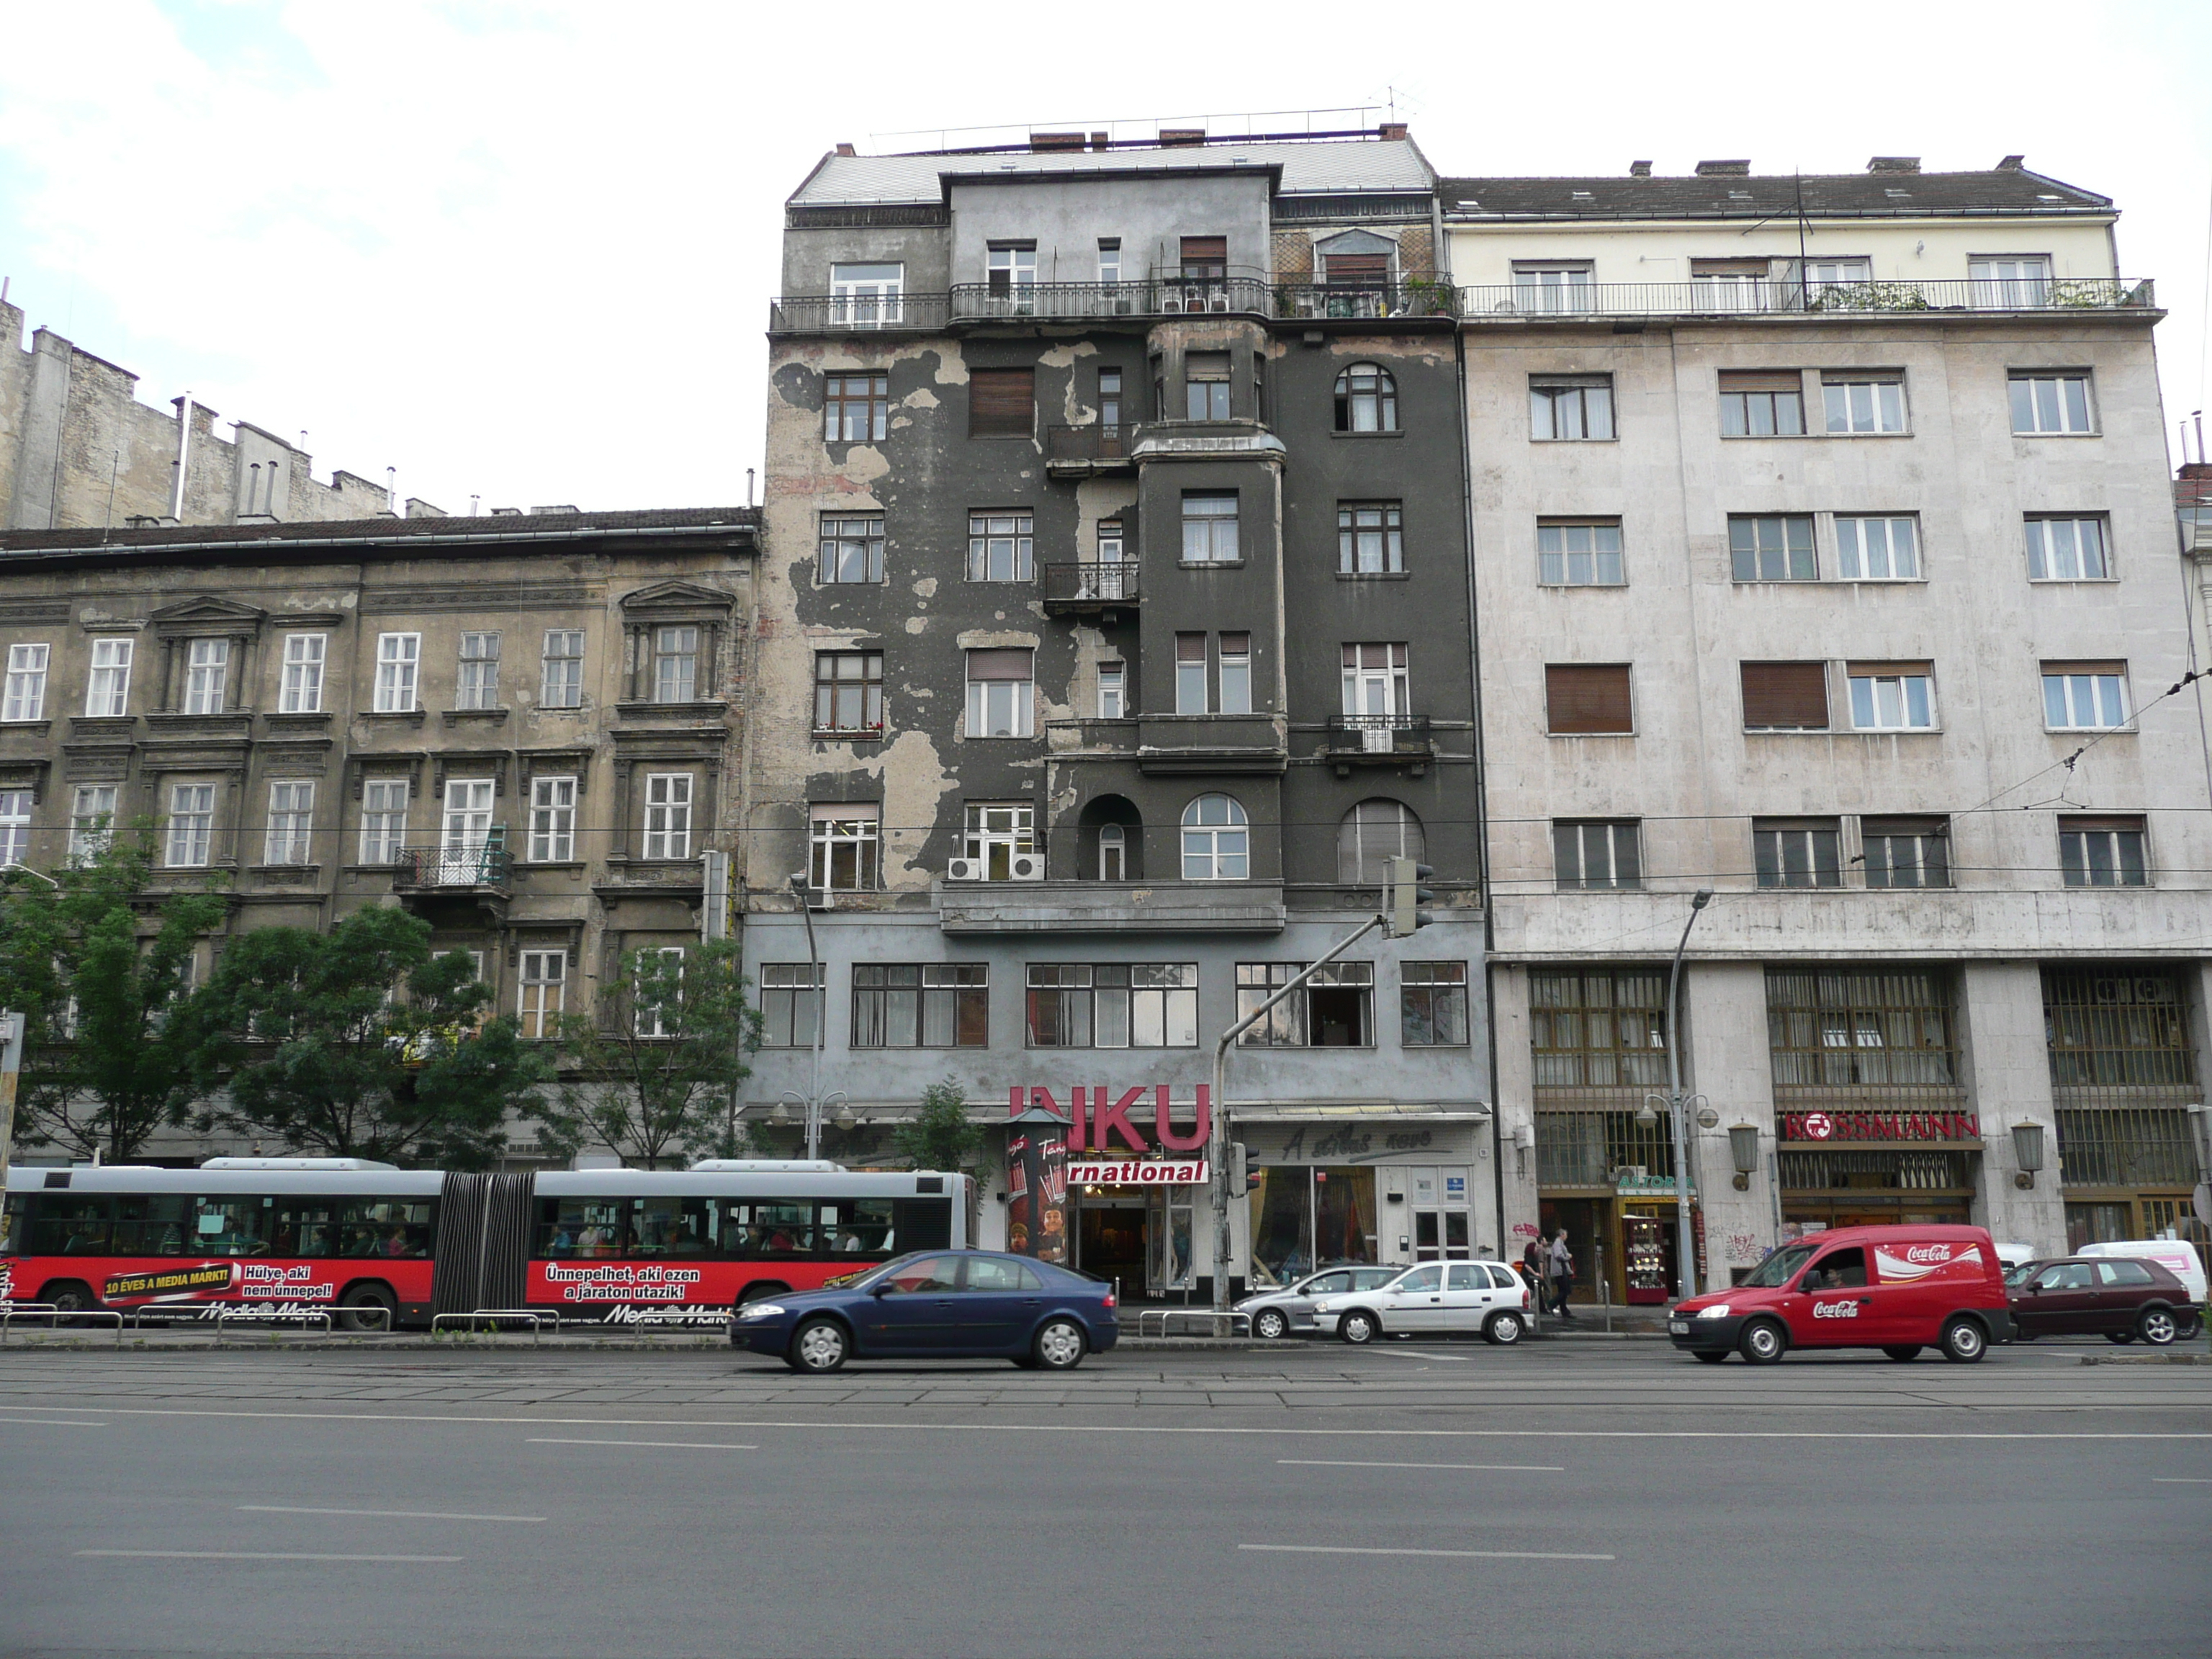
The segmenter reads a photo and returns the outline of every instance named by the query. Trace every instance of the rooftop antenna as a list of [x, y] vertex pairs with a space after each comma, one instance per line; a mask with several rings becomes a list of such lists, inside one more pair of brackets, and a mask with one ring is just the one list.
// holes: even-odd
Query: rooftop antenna
[[2200, 466], [2205, 462], [2205, 457], [2202, 422], [2202, 410], [2192, 411], [2191, 419], [2196, 431], [2197, 459]]

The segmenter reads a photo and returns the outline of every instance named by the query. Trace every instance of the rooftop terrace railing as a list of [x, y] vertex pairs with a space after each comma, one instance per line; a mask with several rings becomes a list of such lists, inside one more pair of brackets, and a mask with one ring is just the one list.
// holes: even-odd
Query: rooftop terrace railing
[[1461, 315], [1467, 319], [1676, 315], [1705, 317], [1771, 314], [1862, 316], [1947, 312], [2008, 313], [2155, 308], [2151, 281], [2097, 277], [1864, 281], [1801, 283], [1786, 280], [1697, 280], [1672, 283], [1516, 283], [1469, 286], [1459, 289]]

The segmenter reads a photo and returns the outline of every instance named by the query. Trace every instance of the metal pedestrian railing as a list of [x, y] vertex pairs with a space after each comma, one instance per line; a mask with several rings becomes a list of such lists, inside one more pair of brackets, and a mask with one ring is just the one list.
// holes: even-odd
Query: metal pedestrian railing
[[51, 1330], [59, 1321], [112, 1321], [117, 1346], [122, 1346], [124, 1315], [117, 1310], [103, 1309], [62, 1309], [52, 1304], [11, 1303], [0, 1305], [0, 1345], [3, 1345], [15, 1319], [46, 1320]]
[[550, 1324], [557, 1334], [562, 1322], [559, 1314], [525, 1309], [480, 1309], [465, 1313], [450, 1312], [434, 1315], [430, 1326], [433, 1337], [457, 1324], [473, 1332], [481, 1322], [491, 1322], [495, 1335], [502, 1322], [528, 1323], [535, 1346], [540, 1340], [544, 1328]]
[[1141, 1310], [1139, 1314], [1139, 1337], [1187, 1335], [1220, 1339], [1251, 1336], [1251, 1316], [1243, 1311], [1179, 1309]]

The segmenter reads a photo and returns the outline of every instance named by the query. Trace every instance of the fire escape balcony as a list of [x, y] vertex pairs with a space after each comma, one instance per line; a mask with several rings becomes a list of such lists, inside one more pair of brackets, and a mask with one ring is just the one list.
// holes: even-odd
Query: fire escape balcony
[[1138, 607], [1140, 599], [1139, 566], [1134, 560], [1107, 562], [1046, 562], [1041, 568], [1041, 599], [1048, 615], [1106, 615]]

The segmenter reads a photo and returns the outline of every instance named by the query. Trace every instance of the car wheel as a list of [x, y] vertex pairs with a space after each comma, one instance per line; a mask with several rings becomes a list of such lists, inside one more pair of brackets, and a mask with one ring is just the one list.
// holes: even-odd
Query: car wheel
[[1747, 1324], [1739, 1336], [1739, 1348], [1746, 1362], [1756, 1364], [1778, 1364], [1788, 1348], [1788, 1337], [1782, 1326], [1771, 1319], [1757, 1319]]
[[1253, 1318], [1252, 1331], [1256, 1337], [1268, 1340], [1280, 1340], [1287, 1336], [1289, 1330], [1288, 1317], [1280, 1309], [1264, 1309]]
[[2143, 1311], [2139, 1319], [2138, 1332], [2146, 1343], [2154, 1346], [2164, 1346], [2174, 1342], [2179, 1332], [2179, 1325], [2172, 1311], [2163, 1308], [2152, 1308]]
[[1510, 1311], [1504, 1311], [1492, 1316], [1483, 1328], [1484, 1338], [1494, 1346], [1511, 1346], [1519, 1342], [1525, 1330], [1519, 1314]]
[[828, 1374], [842, 1369], [849, 1356], [850, 1340], [843, 1327], [830, 1318], [815, 1318], [801, 1324], [793, 1337], [787, 1359], [793, 1369], [812, 1374]]
[[1896, 1345], [1884, 1346], [1882, 1351], [1889, 1359], [1901, 1363], [1915, 1360], [1921, 1351], [1920, 1345]]
[[1693, 1358], [1700, 1363], [1713, 1364], [1723, 1363], [1727, 1358], [1726, 1351], [1693, 1351]]
[[1083, 1329], [1072, 1320], [1058, 1318], [1048, 1321], [1038, 1332], [1033, 1344], [1033, 1356], [1039, 1367], [1051, 1370], [1071, 1370], [1081, 1364], [1088, 1346]]
[[1970, 1364], [1978, 1362], [1986, 1352], [1987, 1334], [1976, 1320], [1956, 1316], [1943, 1327], [1938, 1344], [1945, 1358], [1953, 1363]]
[[1374, 1340], [1381, 1330], [1379, 1321], [1372, 1312], [1365, 1310], [1353, 1310], [1341, 1316], [1339, 1322], [1339, 1335], [1345, 1342], [1357, 1346], [1367, 1344]]
[[2107, 1340], [2116, 1345], [2130, 1345], [2136, 1339], [2136, 1334], [2132, 1330], [2124, 1332], [2106, 1332]]

